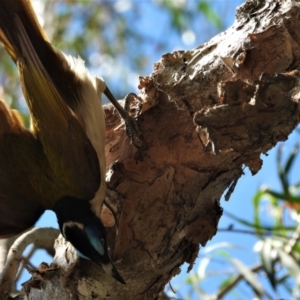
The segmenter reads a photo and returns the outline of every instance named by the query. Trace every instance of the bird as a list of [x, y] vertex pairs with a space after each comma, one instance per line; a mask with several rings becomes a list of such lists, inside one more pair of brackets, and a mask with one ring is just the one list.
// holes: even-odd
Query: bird
[[60, 230], [65, 239], [71, 243], [81, 257], [86, 258], [101, 266], [103, 270], [124, 285], [124, 280], [118, 272], [109, 255], [105, 229], [100, 218], [101, 210], [106, 191], [105, 172], [105, 120], [100, 98], [103, 93], [117, 102], [102, 78], [91, 76], [82, 60], [63, 53], [52, 45], [40, 24], [29, 0], [8, 1], [0, 0], [0, 40], [17, 66], [23, 93], [30, 112], [31, 129], [25, 128], [18, 112], [8, 107], [4, 102], [0, 100], [0, 238], [6, 238], [20, 233], [33, 226], [45, 210], [49, 209], [55, 212]]

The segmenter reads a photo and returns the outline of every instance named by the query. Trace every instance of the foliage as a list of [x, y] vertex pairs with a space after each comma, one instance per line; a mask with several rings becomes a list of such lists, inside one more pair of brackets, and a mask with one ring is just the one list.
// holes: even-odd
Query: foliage
[[[202, 250], [201, 257], [197, 273], [193, 273], [187, 278], [186, 283], [190, 288], [190, 296], [183, 299], [222, 299], [230, 294], [230, 298], [245, 299], [245, 290], [251, 299], [268, 299], [283, 298], [282, 295], [288, 295], [292, 299], [299, 299], [300, 283], [300, 245], [299, 241], [300, 235], [300, 188], [299, 177], [297, 182], [291, 180], [296, 176], [291, 175], [292, 170], [296, 168], [300, 145], [299, 141], [290, 151], [289, 155], [284, 159], [283, 146], [278, 147], [277, 154], [277, 174], [281, 186], [281, 190], [263, 187], [258, 190], [252, 199], [254, 213], [252, 223], [242, 217], [225, 212], [231, 218], [235, 225], [219, 231], [229, 231], [232, 235], [236, 234], [251, 235], [256, 238], [256, 242], [252, 250], [244, 249], [233, 243], [226, 242], [213, 244]], [[213, 292], [208, 292], [208, 284], [213, 277], [219, 283]], [[244, 251], [244, 260], [237, 259], [232, 250]], [[255, 254], [257, 263], [253, 265], [246, 263], [247, 257]], [[236, 229], [236, 225], [247, 229]]]

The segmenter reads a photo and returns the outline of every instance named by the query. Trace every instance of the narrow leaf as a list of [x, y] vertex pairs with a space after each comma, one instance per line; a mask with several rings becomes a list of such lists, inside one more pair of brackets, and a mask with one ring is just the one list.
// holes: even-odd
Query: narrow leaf
[[272, 240], [270, 239], [264, 240], [262, 248], [260, 252], [262, 264], [264, 269], [266, 273], [270, 283], [274, 290], [276, 291], [276, 284], [275, 275], [274, 260], [271, 255], [272, 249]]
[[290, 170], [293, 165], [295, 159], [298, 153], [299, 147], [299, 143], [297, 143], [292, 150], [290, 155], [285, 165], [284, 171], [287, 175], [288, 174]]
[[253, 272], [244, 264], [239, 260], [235, 259], [232, 259], [231, 262], [244, 278], [253, 289], [260, 295], [266, 295], [266, 293], [263, 288], [263, 287], [259, 281], [256, 277], [256, 274]]
[[294, 279], [297, 285], [300, 286], [300, 268], [297, 262], [293, 257], [284, 251], [280, 249], [278, 249], [278, 252], [282, 265], [286, 268], [289, 273]]

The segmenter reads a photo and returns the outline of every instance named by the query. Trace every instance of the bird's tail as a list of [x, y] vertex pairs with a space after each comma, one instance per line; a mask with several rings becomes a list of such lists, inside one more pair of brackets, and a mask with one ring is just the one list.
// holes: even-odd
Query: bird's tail
[[41, 47], [43, 47], [45, 41], [49, 42], [48, 38], [45, 32], [38, 22], [36, 15], [32, 7], [30, 0], [8, 0], [0, 0], [0, 39], [8, 52], [14, 61], [16, 62], [19, 57], [22, 56], [22, 50], [20, 42], [20, 33], [18, 28], [16, 25], [16, 18], [19, 18], [24, 27], [27, 34], [34, 48], [38, 50]]

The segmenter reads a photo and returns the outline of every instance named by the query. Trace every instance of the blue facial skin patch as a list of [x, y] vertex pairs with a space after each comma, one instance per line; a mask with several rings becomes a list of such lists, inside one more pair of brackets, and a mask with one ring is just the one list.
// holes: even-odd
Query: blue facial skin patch
[[[102, 242], [105, 240], [101, 238], [101, 233], [97, 226], [84, 226], [84, 227], [83, 231], [85, 232], [89, 240], [92, 245], [100, 255], [104, 255], [105, 249], [104, 251], [104, 246]], [[80, 257], [90, 260], [88, 257], [83, 254], [76, 248], [75, 249], [76, 251]]]
[[[94, 225], [85, 225], [81, 223], [76, 222], [72, 222], [68, 221], [63, 226], [63, 231], [65, 238], [71, 242], [79, 256], [86, 259], [90, 259], [93, 257], [89, 257], [85, 254], [89, 253], [95, 258], [91, 260], [95, 260], [97, 261], [100, 256], [105, 256], [105, 239], [103, 236], [102, 228], [98, 224]], [[81, 243], [77, 242], [81, 240]]]
[[104, 255], [105, 253], [104, 245], [105, 241], [100, 230], [98, 226], [86, 226], [85, 225], [84, 230], [88, 237], [90, 241], [93, 246], [97, 251], [100, 255]]

